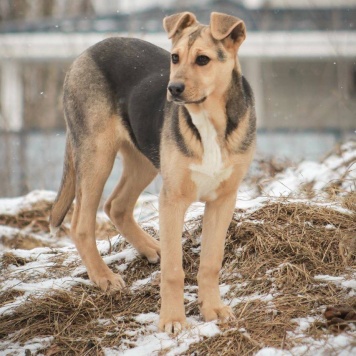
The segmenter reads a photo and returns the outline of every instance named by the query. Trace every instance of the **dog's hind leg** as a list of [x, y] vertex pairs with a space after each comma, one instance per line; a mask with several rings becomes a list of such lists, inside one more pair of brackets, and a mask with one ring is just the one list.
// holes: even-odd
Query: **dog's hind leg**
[[108, 290], [113, 291], [120, 289], [125, 285], [120, 275], [114, 274], [104, 262], [96, 246], [95, 233], [96, 213], [105, 183], [112, 169], [117, 151], [117, 140], [114, 127], [108, 121], [105, 130], [91, 135], [82, 141], [80, 149], [76, 150], [75, 163], [77, 172], [76, 181], [76, 203], [72, 219], [71, 230], [72, 237], [82, 260], [87, 269], [88, 274], [90, 279], [104, 291]]
[[121, 147], [120, 151], [122, 155], [124, 168], [120, 181], [105, 204], [104, 209], [107, 214], [120, 232], [125, 238], [129, 242], [137, 249], [140, 254], [145, 256], [150, 262], [155, 263], [159, 261], [159, 255], [160, 251], [158, 241], [156, 240], [140, 228], [134, 219], [133, 212], [137, 199], [143, 190], [157, 175], [158, 171], [149, 160], [134, 147], [130, 144], [126, 144]]

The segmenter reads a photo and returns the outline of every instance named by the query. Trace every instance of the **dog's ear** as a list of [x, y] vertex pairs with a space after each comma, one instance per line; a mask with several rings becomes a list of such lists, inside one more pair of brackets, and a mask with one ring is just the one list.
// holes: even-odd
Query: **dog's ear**
[[211, 13], [210, 26], [211, 33], [213, 37], [217, 40], [221, 40], [228, 39], [232, 40], [235, 49], [237, 50], [246, 37], [246, 30], [244, 22], [240, 19], [232, 16], [221, 13], [215, 12]]
[[179, 13], [169, 16], [165, 17], [163, 21], [163, 26], [168, 35], [169, 39], [176, 35], [178, 33], [177, 32], [181, 31], [185, 28], [197, 23], [197, 20], [194, 14], [190, 12], [181, 12], [183, 13]]

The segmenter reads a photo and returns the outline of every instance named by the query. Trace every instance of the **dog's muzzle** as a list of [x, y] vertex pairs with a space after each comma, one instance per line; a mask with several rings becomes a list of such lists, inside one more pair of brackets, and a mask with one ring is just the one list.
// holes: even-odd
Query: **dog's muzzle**
[[181, 105], [188, 104], [199, 104], [205, 101], [206, 100], [206, 96], [202, 97], [201, 99], [195, 100], [188, 100], [182, 95], [185, 89], [185, 84], [181, 82], [173, 82], [168, 85], [168, 90], [170, 94], [171, 98], [167, 99], [170, 101], [174, 101], [177, 104]]

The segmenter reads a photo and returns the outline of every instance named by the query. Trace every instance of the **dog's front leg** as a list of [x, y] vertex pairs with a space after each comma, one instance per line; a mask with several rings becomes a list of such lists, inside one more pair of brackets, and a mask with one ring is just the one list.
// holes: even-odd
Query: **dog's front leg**
[[161, 265], [161, 305], [159, 326], [160, 330], [170, 333], [177, 333], [183, 328], [186, 321], [183, 296], [184, 288], [184, 273], [182, 265], [182, 248], [181, 241], [184, 218], [185, 213], [189, 205], [184, 200], [169, 193], [163, 186], [160, 196], [159, 208], [160, 222]]
[[222, 264], [224, 252], [225, 239], [228, 227], [231, 221], [235, 205], [236, 197], [236, 193], [230, 193], [206, 204], [203, 222], [200, 264], [197, 278], [199, 287], [198, 298], [201, 312], [205, 320], [208, 321], [217, 319], [226, 320], [234, 318], [231, 308], [222, 303], [219, 290], [219, 274]]

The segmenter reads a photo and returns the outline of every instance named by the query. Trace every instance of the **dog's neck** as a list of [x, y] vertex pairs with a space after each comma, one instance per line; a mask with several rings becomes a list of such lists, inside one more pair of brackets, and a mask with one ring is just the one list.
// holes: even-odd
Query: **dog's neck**
[[213, 93], [208, 96], [205, 101], [199, 104], [186, 104], [185, 106], [191, 116], [203, 115], [212, 124], [216, 131], [218, 137], [226, 137], [231, 129], [237, 127], [239, 120], [246, 111], [246, 104], [243, 90], [242, 77], [236, 66], [232, 72], [231, 81], [224, 93]]

